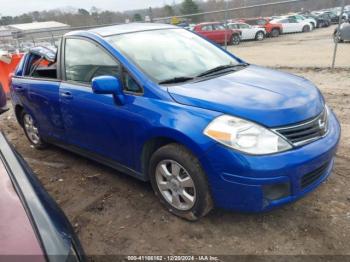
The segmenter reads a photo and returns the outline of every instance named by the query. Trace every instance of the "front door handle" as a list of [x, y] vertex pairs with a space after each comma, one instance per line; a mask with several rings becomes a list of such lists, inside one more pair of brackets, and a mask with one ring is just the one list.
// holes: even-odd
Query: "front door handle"
[[61, 96], [66, 99], [73, 99], [72, 93], [68, 91], [63, 91], [65, 92], [61, 92]]

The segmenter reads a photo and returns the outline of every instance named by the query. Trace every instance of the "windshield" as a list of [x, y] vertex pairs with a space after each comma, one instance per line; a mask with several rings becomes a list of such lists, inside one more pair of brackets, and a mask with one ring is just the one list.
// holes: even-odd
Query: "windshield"
[[224, 51], [193, 33], [183, 29], [169, 29], [163, 30], [146, 31], [112, 36], [106, 38], [111, 44], [114, 47], [135, 63], [138, 67], [156, 82], [162, 82], [169, 79], [184, 77], [193, 77], [214, 68], [224, 65], [239, 65], [238, 61], [224, 52]]

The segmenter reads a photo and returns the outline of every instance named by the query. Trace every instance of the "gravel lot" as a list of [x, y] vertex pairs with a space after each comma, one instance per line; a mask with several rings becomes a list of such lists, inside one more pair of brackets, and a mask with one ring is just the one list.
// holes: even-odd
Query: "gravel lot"
[[[328, 28], [317, 29], [317, 30], [309, 33], [284, 35], [278, 38], [270, 38], [266, 39], [262, 42], [258, 43], [254, 41], [244, 42], [238, 46], [230, 46], [229, 50], [238, 56], [243, 58], [251, 63], [270, 66], [307, 67], [330, 67], [332, 63], [334, 48], [333, 33], [336, 27], [335, 25]], [[339, 67], [350, 67], [350, 43], [346, 43], [344, 44], [339, 44], [338, 48], [336, 64]]]
[[[43, 151], [37, 151], [30, 147], [22, 131], [16, 122], [12, 110], [0, 117], [0, 125], [4, 132], [38, 175], [43, 184], [63, 209], [76, 229], [88, 255], [107, 254], [162, 254], [167, 255], [209, 254], [213, 255], [234, 254], [279, 254], [283, 255], [318, 254], [350, 254], [350, 168], [349, 164], [350, 156], [350, 68], [334, 70], [316, 68], [280, 68], [311, 79], [320, 87], [330, 107], [334, 109], [342, 124], [342, 137], [333, 174], [327, 182], [305, 198], [295, 203], [265, 214], [252, 215], [216, 210], [197, 223], [190, 223], [173, 216], [163, 209], [153, 194], [150, 185], [137, 180], [63, 150], [53, 147]], [[306, 34], [298, 34], [283, 36], [278, 39], [269, 39], [263, 43], [247, 42], [238, 47], [231, 47], [236, 54], [253, 63], [277, 67], [283, 66], [294, 67], [328, 66], [331, 61], [329, 54], [332, 43], [329, 37], [333, 31], [333, 27]], [[342, 56], [339, 60], [340, 66], [349, 66], [350, 56], [350, 44], [342, 44], [340, 48]]]

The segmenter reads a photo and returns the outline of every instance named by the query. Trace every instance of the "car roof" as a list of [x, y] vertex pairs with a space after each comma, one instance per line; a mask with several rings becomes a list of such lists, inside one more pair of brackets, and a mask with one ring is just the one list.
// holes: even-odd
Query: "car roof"
[[[137, 32], [148, 31], [156, 30], [169, 29], [174, 29], [179, 28], [179, 27], [167, 24], [151, 23], [130, 23], [128, 24], [123, 24], [104, 27], [96, 28], [88, 30], [88, 32], [89, 32], [99, 35], [103, 37], [106, 37], [114, 35], [124, 34]], [[74, 32], [68, 34], [70, 35], [75, 35], [79, 34], [79, 30], [78, 32]]]
[[263, 19], [264, 20], [268, 20], [268, 18], [264, 17], [258, 17], [254, 18], [248, 18], [242, 19], [246, 21], [254, 20], [258, 20]]
[[200, 23], [195, 26], [198, 26], [208, 25], [217, 24], [224, 24], [221, 22], [202, 22], [204, 23]]
[[250, 25], [244, 22], [231, 22], [227, 24], [243, 24]]

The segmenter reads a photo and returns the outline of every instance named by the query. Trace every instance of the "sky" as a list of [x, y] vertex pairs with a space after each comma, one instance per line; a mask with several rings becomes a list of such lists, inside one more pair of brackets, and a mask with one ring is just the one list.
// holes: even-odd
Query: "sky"
[[68, 6], [76, 8], [84, 8], [88, 10], [93, 6], [104, 10], [119, 11], [147, 8], [151, 6], [156, 7], [162, 6], [165, 4], [172, 4], [174, 0], [11, 0], [0, 0], [0, 16], [11, 15], [9, 16], [19, 15], [28, 12], [33, 11], [37, 11], [48, 10], [58, 8], [63, 8]]

